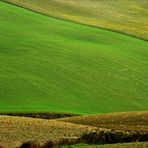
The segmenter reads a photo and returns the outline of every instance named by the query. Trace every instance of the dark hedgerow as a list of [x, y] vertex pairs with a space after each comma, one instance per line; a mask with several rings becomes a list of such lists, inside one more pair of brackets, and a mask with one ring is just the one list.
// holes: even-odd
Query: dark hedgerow
[[125, 131], [108, 130], [106, 131], [100, 131], [88, 132], [84, 133], [79, 137], [68, 138], [64, 138], [58, 139], [54, 141], [49, 141], [41, 146], [39, 143], [35, 142], [28, 142], [24, 143], [19, 147], [22, 148], [48, 148], [59, 147], [63, 145], [71, 145], [80, 143], [93, 144], [104, 144], [119, 143], [136, 142], [141, 142], [148, 141], [148, 132], [140, 131], [139, 132]]
[[125, 131], [127, 132], [120, 131], [116, 131], [112, 130], [110, 131], [99, 131], [86, 133], [82, 134], [81, 138], [80, 136], [80, 141], [84, 143], [97, 144], [114, 143], [133, 142], [135, 142], [148, 141], [148, 133], [144, 133], [143, 131], [139, 132], [135, 132]]
[[34, 118], [49, 119], [55, 119], [68, 117], [77, 116], [79, 115], [67, 113], [61, 113], [47, 112], [27, 112], [29, 113], [25, 112], [27, 113], [23, 112], [25, 113], [19, 112], [13, 112], [15, 113], [11, 112], [13, 113], [0, 113], [0, 115], [6, 115], [13, 116], [28, 117]]

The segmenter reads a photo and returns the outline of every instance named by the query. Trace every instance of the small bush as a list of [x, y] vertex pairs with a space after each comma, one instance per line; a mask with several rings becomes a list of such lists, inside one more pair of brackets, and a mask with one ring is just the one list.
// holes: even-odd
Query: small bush
[[41, 148], [41, 147], [39, 143], [30, 141], [30, 142], [23, 143], [20, 147], [21, 148]]

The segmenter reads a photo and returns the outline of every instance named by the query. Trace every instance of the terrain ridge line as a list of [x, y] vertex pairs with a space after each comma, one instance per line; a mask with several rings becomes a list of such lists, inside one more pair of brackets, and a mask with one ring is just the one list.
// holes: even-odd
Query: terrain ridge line
[[65, 19], [63, 18], [57, 17], [50, 15], [48, 15], [44, 13], [34, 10], [31, 9], [17, 4], [3, 0], [0, 0], [2, 2], [12, 5], [25, 9], [29, 11], [31, 11], [38, 14], [48, 17], [64, 21], [71, 22], [72, 23], [86, 26], [98, 29], [100, 29], [108, 31], [115, 33], [116, 33], [127, 36], [132, 37], [136, 39], [142, 40], [143, 41], [148, 42], [148, 40], [143, 38], [137, 37], [133, 35], [127, 34], [129, 33], [124, 33], [121, 31], [119, 31], [111, 29], [101, 27], [97, 26], [84, 23], [81, 23], [77, 21], [73, 21], [69, 19]]

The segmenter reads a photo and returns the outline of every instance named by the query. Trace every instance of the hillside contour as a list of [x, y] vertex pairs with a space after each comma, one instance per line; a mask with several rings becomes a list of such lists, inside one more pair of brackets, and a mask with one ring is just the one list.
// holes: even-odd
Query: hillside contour
[[117, 113], [103, 114], [92, 115], [88, 115], [73, 117], [66, 118], [60, 119], [57, 120], [60, 121], [68, 123], [72, 123], [80, 125], [84, 125], [102, 128], [109, 129], [119, 130], [128, 131], [143, 131], [148, 132], [148, 112], [125, 112], [121, 113]]
[[65, 112], [84, 114], [127, 111], [139, 111], [148, 109], [148, 68], [148, 42], [128, 36], [109, 31], [88, 26], [74, 23], [63, 20], [53, 18], [6, 3], [0, 2], [0, 77], [0, 111], [42, 111]]
[[148, 18], [147, 20], [148, 12], [148, 1], [146, 0], [92, 0], [2, 0], [5, 1], [10, 2], [26, 8], [51, 16], [68, 20], [81, 23], [104, 28], [112, 30], [137, 37], [146, 40], [148, 40]]
[[4, 146], [6, 148], [15, 148], [19, 146], [23, 143], [29, 141], [37, 141], [43, 144], [50, 140], [57, 140], [63, 138], [69, 138], [78, 137], [84, 132], [86, 132], [97, 129], [95, 127], [79, 125], [69, 123], [65, 123], [52, 120], [36, 119], [24, 117], [18, 117], [4, 116], [0, 116], [0, 146]]
[[[80, 137], [85, 133], [92, 133], [96, 131], [101, 132], [119, 130], [125, 133], [130, 132], [129, 135], [133, 135], [131, 136], [134, 137], [134, 133], [143, 133], [147, 134], [148, 132], [148, 112], [134, 112], [132, 113], [121, 113], [105, 114], [84, 116], [72, 117], [60, 119], [52, 120], [38, 119], [23, 117], [0, 116], [0, 145], [1, 145], [7, 148], [17, 147], [20, 146], [23, 142], [32, 141], [36, 141], [42, 144], [50, 140], [58, 142], [61, 138], [61, 140], [68, 139], [72, 141], [72, 139], [76, 139]], [[147, 147], [148, 143], [148, 142], [144, 143], [140, 143], [136, 142], [135, 145], [132, 141], [132, 143], [126, 146], [127, 145], [123, 143], [120, 147], [120, 144], [115, 145], [116, 147], [116, 148], [119, 147], [123, 148], [127, 147], [135, 147], [139, 148], [143, 147]], [[114, 145], [105, 145], [107, 144], [103, 145], [98, 145], [99, 148], [109, 147], [109, 148], [113, 146], [114, 147]], [[80, 145], [80, 147], [87, 147], [87, 146], [96, 148], [98, 146], [94, 145]], [[76, 145], [72, 147], [79, 147], [79, 145]], [[64, 146], [68, 148], [71, 146], [67, 145], [69, 146]], [[74, 141], [72, 142], [76, 143], [78, 142]], [[116, 137], [110, 137], [113, 138], [112, 140]], [[145, 139], [147, 138], [145, 135]]]

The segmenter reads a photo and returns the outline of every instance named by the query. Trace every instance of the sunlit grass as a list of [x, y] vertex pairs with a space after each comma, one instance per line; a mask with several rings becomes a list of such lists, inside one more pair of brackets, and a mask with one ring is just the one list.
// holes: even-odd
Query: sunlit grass
[[81, 23], [82, 23], [105, 28], [120, 32], [131, 35], [148, 40], [148, 20], [147, 22], [148, 11], [147, 7], [148, 5], [148, 1], [146, 0], [121, 0], [117, 1], [111, 0], [84, 0], [86, 1], [79, 0], [75, 1], [75, 0], [25, 0], [3, 0], [10, 2], [15, 3], [19, 5], [45, 14], [48, 15]]
[[148, 94], [148, 59], [148, 43], [144, 41], [116, 33], [73, 23], [52, 18], [8, 4], [0, 2], [0, 77], [0, 111], [49, 111], [60, 112], [85, 113], [96, 113], [107, 112], [126, 111], [147, 110]]

